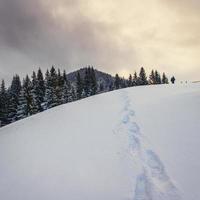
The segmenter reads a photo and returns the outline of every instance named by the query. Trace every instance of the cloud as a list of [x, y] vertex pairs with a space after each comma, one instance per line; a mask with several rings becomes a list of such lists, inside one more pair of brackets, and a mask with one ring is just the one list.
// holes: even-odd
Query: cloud
[[190, 1], [166, 0], [145, 0], [141, 2], [134, 0], [117, 1], [113, 0], [104, 1], [100, 0], [59, 0], [55, 1], [47, 0], [44, 1], [40, 0], [0, 0], [0, 67], [1, 71], [0, 78], [7, 77], [11, 77], [15, 72], [22, 74], [29, 73], [37, 67], [41, 67], [45, 70], [53, 64], [69, 71], [89, 64], [93, 64], [101, 70], [111, 73], [120, 72], [126, 75], [130, 73], [142, 66], [152, 68], [157, 68], [171, 74], [175, 72], [181, 78], [185, 78], [189, 75], [191, 79], [197, 78], [198, 67], [200, 63], [197, 58], [197, 53], [200, 49], [199, 28], [199, 21], [200, 17], [198, 12], [199, 2], [194, 0]]

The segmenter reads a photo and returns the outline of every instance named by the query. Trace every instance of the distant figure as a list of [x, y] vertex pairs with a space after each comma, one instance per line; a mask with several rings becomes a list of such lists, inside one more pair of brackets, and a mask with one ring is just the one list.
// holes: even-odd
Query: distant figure
[[174, 75], [171, 79], [172, 84], [174, 84], [176, 79], [175, 79]]

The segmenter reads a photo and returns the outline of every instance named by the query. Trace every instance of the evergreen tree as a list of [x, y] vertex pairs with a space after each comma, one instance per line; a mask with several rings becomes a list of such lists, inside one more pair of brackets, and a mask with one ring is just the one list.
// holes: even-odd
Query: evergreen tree
[[90, 82], [91, 84], [90, 79], [90, 68], [86, 68], [85, 72], [84, 83], [84, 97], [86, 97], [90, 96]]
[[138, 79], [137, 72], [135, 72], [133, 78], [133, 86], [137, 86], [138, 84]]
[[91, 95], [95, 95], [97, 92], [97, 82], [95, 72], [93, 68], [91, 68], [90, 76], [91, 84]]
[[76, 99], [75, 96], [75, 91], [74, 93], [73, 88], [71, 84], [67, 79], [66, 73], [64, 70], [63, 74], [64, 86], [63, 85], [62, 96], [62, 102], [65, 103], [71, 102], [75, 100]]
[[149, 83], [151, 84], [155, 84], [156, 82], [155, 74], [154, 70], [152, 70], [150, 75], [149, 78]]
[[28, 75], [27, 75], [23, 82], [23, 86], [24, 94], [26, 101], [27, 105], [26, 106], [26, 115], [29, 116], [35, 113], [35, 110], [34, 112], [33, 107], [36, 105], [33, 105], [32, 87], [32, 84]]
[[28, 75], [27, 75], [25, 79], [23, 80], [23, 84], [22, 88], [20, 92], [19, 99], [19, 101], [17, 109], [17, 120], [22, 119], [35, 113], [34, 108], [35, 110], [33, 103], [32, 85], [32, 83]]
[[68, 102], [68, 90], [69, 92], [68, 83], [67, 76], [65, 70], [63, 72], [63, 80], [62, 95], [62, 103], [64, 104]]
[[72, 101], [78, 100], [76, 98], [76, 94], [74, 86], [71, 86], [71, 95]]
[[104, 87], [103, 83], [100, 83], [99, 88], [99, 92], [103, 92], [104, 91]]
[[139, 77], [139, 81], [140, 85], [147, 85], [148, 83], [146, 75], [145, 69], [142, 67], [140, 71]]
[[0, 127], [6, 125], [8, 122], [7, 118], [8, 116], [8, 100], [7, 91], [6, 89], [4, 80], [2, 80], [0, 91]]
[[69, 82], [67, 78], [67, 75], [65, 69], [63, 72], [63, 81], [64, 83], [67, 82], [65, 83]]
[[44, 102], [45, 92], [45, 83], [44, 79], [43, 74], [40, 68], [39, 69], [37, 73], [37, 89], [38, 105], [40, 113], [42, 110], [43, 112], [43, 108], [42, 106]]
[[128, 87], [134, 86], [133, 85], [133, 79], [131, 74], [130, 73], [128, 83]]
[[83, 82], [81, 78], [79, 71], [76, 76], [76, 93], [77, 99], [81, 99], [83, 95], [83, 86], [84, 88]]
[[23, 86], [20, 92], [19, 99], [19, 101], [17, 111], [17, 120], [19, 120], [27, 117], [28, 115], [28, 110], [27, 106], [28, 104], [27, 99], [25, 93], [24, 87]]
[[32, 77], [31, 90], [31, 109], [30, 113], [31, 115], [34, 114], [38, 113], [40, 111], [41, 107], [41, 103], [39, 99], [39, 88], [38, 81], [36, 75], [37, 74], [33, 71]]
[[161, 79], [160, 75], [156, 69], [155, 74], [155, 84], [161, 84]]
[[62, 97], [63, 97], [64, 83], [64, 79], [62, 75], [61, 74], [60, 70], [58, 68], [57, 80], [56, 91], [57, 105], [61, 105], [63, 100]]
[[119, 89], [120, 87], [120, 78], [118, 74], [115, 75], [115, 79], [114, 83], [115, 89]]
[[[109, 89], [108, 87], [109, 91], [113, 91], [115, 88], [115, 82], [113, 82], [109, 84]], [[114, 80], [113, 79], [113, 81], [114, 81]]]
[[68, 95], [69, 93], [68, 98], [68, 102], [71, 102], [76, 100], [76, 93], [74, 88], [69, 82], [69, 91]]
[[120, 88], [126, 88], [128, 84], [124, 77], [122, 78], [120, 78]]
[[46, 84], [45, 101], [45, 107], [46, 109], [54, 107], [58, 105], [58, 101], [56, 93], [57, 85], [57, 74], [55, 69], [52, 65], [51, 71], [50, 69], [50, 74], [47, 70], [46, 77]]
[[12, 80], [11, 86], [10, 87], [8, 91], [9, 100], [8, 111], [8, 123], [9, 123], [13, 122], [17, 120], [17, 109], [19, 102], [19, 97], [22, 85], [21, 87], [21, 84], [20, 77], [17, 75], [15, 75]]
[[52, 98], [51, 95], [52, 97], [50, 86], [50, 74], [48, 68], [45, 74], [45, 82], [44, 80], [45, 86], [45, 90], [44, 103], [42, 105], [42, 109], [45, 110], [49, 108], [51, 101], [50, 103], [50, 98]]
[[162, 84], [168, 84], [169, 83], [168, 80], [167, 75], [166, 77], [165, 73], [163, 73], [162, 78]]

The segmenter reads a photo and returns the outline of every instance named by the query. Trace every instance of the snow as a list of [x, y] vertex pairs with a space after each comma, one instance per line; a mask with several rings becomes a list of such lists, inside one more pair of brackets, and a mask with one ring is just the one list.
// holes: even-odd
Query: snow
[[200, 84], [196, 84], [168, 85], [137, 87], [124, 89], [98, 95], [79, 101], [60, 106], [9, 125], [0, 129], [0, 194], [2, 200], [67, 200], [151, 200], [193, 200], [200, 199], [199, 187], [200, 183], [200, 151]]

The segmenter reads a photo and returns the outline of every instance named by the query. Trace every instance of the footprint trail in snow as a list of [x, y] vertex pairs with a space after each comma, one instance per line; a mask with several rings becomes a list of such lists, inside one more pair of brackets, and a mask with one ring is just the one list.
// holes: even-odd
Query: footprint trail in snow
[[134, 192], [134, 196], [133, 200], [180, 200], [181, 196], [178, 190], [169, 177], [161, 160], [157, 154], [153, 151], [145, 138], [141, 133], [140, 129], [138, 125], [135, 121], [135, 113], [132, 109], [130, 100], [127, 94], [124, 91], [123, 95], [124, 107], [122, 113], [122, 119], [120, 123], [119, 127], [125, 131], [122, 131], [128, 134], [129, 142], [129, 151], [131, 155], [133, 160], [140, 166], [139, 174], [137, 176]]

